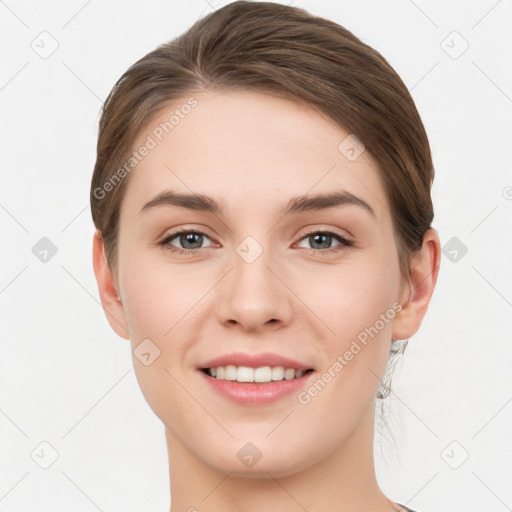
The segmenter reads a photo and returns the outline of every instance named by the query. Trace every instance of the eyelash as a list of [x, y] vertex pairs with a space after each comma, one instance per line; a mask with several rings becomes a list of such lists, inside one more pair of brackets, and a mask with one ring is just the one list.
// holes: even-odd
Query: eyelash
[[[345, 248], [349, 248], [355, 246], [354, 242], [335, 232], [326, 230], [327, 231], [312, 231], [301, 237], [300, 241], [316, 234], [326, 234], [331, 236], [340, 243], [340, 245], [327, 249], [305, 249], [324, 255], [329, 255]], [[183, 234], [191, 234], [189, 233], [199, 234], [210, 238], [207, 234], [199, 230], [184, 229], [179, 231], [178, 231], [171, 234], [158, 243], [158, 245], [162, 246], [173, 253], [186, 255], [198, 252], [206, 248], [188, 249], [181, 249], [170, 245], [170, 241]]]

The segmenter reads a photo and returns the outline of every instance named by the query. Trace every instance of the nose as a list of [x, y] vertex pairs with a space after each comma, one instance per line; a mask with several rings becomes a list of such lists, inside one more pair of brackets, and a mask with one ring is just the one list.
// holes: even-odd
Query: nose
[[265, 251], [254, 261], [247, 260], [236, 253], [231, 262], [233, 266], [232, 270], [226, 275], [217, 288], [216, 305], [216, 311], [217, 317], [222, 324], [231, 328], [235, 327], [246, 331], [273, 330], [281, 328], [291, 322], [293, 307], [293, 295], [286, 277], [279, 262], [274, 258], [270, 258], [270, 251]]

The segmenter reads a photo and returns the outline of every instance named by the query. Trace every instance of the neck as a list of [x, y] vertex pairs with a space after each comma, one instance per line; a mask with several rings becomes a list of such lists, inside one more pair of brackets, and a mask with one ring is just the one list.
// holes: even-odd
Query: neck
[[311, 512], [334, 510], [341, 512], [390, 512], [401, 509], [383, 494], [378, 485], [375, 473], [373, 447], [374, 421], [374, 411], [372, 406], [353, 433], [338, 448], [316, 463], [297, 473], [277, 478], [267, 471], [267, 477], [237, 477], [228, 472], [221, 472], [206, 464], [188, 449], [166, 428], [171, 489], [171, 512], [252, 512], [259, 512], [270, 508], [282, 512], [295, 512], [301, 509]]

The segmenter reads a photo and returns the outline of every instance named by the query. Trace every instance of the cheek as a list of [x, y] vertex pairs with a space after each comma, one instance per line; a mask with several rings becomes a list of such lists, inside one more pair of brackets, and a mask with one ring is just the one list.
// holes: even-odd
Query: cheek
[[398, 261], [392, 253], [387, 254], [381, 252], [369, 258], [354, 260], [338, 266], [318, 266], [315, 272], [309, 271], [307, 280], [302, 282], [296, 289], [310, 309], [328, 328], [324, 337], [324, 348], [326, 355], [323, 371], [326, 380], [334, 384], [327, 384], [331, 391], [323, 394], [324, 405], [327, 409], [333, 394], [345, 404], [340, 410], [356, 410], [373, 397], [380, 384], [387, 363], [391, 341], [392, 323], [396, 314], [399, 280]]
[[[141, 390], [148, 404], [159, 418], [165, 421], [170, 419], [169, 412], [183, 408], [189, 399], [179, 384], [182, 380], [179, 367], [185, 364], [188, 342], [184, 332], [195, 310], [194, 305], [205, 292], [193, 275], [145, 258], [138, 258], [134, 254], [125, 260], [123, 288], [125, 298], [124, 305], [126, 318], [129, 328], [134, 369]], [[149, 353], [150, 361], [144, 362], [143, 353]]]
[[[386, 313], [392, 307], [396, 300], [398, 292], [398, 271], [392, 263], [384, 265], [377, 259], [376, 263], [367, 259], [354, 264], [346, 264], [312, 267], [299, 273], [308, 277], [296, 282], [294, 288], [312, 313], [328, 328], [326, 339], [330, 339], [342, 349], [347, 341], [355, 338], [366, 329], [374, 325], [381, 315]], [[384, 329], [379, 321], [380, 330], [390, 330], [390, 326], [387, 322]]]
[[135, 253], [125, 260], [124, 272], [122, 277], [125, 299], [125, 312], [132, 337], [154, 337], [163, 341], [167, 340], [185, 324], [190, 313], [208, 290], [206, 276], [179, 265], [167, 265], [164, 258], [160, 255], [139, 255]]

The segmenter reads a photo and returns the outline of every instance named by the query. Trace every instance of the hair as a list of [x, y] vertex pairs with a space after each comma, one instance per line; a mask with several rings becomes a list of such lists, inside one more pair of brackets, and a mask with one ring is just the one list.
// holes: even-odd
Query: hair
[[379, 166], [380, 175], [390, 206], [401, 274], [408, 280], [410, 276], [410, 259], [422, 247], [423, 237], [433, 221], [433, 207], [430, 194], [434, 173], [430, 148], [426, 132], [411, 95], [399, 76], [383, 56], [337, 23], [314, 15], [303, 9], [269, 2], [235, 1], [198, 20], [183, 34], [153, 50], [136, 62], [121, 76], [104, 102], [100, 117], [96, 161], [92, 178], [90, 198], [92, 218], [103, 239], [107, 261], [116, 276], [120, 207], [131, 177], [119, 171], [130, 157], [136, 137], [155, 114], [187, 97], [208, 87], [223, 91], [242, 90], [271, 94], [312, 106], [361, 141]]

